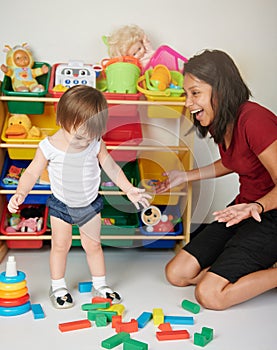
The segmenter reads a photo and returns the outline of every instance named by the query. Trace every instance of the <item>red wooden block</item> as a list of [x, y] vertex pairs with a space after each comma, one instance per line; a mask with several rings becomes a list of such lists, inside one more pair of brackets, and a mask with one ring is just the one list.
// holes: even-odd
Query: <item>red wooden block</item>
[[122, 332], [130, 333], [139, 331], [138, 330], [138, 324], [137, 320], [133, 319], [132, 318], [130, 322], [121, 323], [117, 323], [115, 326], [115, 329], [117, 333]]
[[189, 339], [190, 335], [187, 330], [175, 330], [171, 331], [168, 331], [156, 332], [156, 336], [158, 340], [162, 341], [167, 340], [172, 340], [185, 339]]
[[172, 329], [171, 324], [167, 322], [168, 323], [163, 323], [158, 326], [158, 328], [162, 331], [172, 331]]
[[59, 329], [61, 332], [65, 332], [75, 330], [86, 328], [90, 328], [91, 327], [91, 323], [89, 320], [85, 319], [83, 320], [81, 320], [64, 323], [59, 324]]
[[92, 298], [92, 302], [93, 304], [102, 303], [109, 302], [111, 307], [112, 303], [111, 299], [100, 297], [94, 297]]
[[116, 315], [112, 316], [112, 328], [116, 328], [116, 326], [118, 323], [122, 323], [122, 315]]

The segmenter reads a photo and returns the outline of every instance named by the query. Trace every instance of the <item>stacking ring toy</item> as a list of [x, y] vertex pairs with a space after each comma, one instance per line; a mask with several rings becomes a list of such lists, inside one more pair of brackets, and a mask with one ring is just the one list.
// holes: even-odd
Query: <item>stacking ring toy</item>
[[25, 287], [26, 287], [27, 282], [25, 281], [27, 280], [23, 280], [23, 281], [16, 283], [4, 283], [0, 282], [0, 291], [14, 291], [19, 290]]
[[26, 287], [23, 288], [19, 290], [13, 291], [1, 291], [0, 289], [0, 298], [7, 299], [12, 299], [19, 298], [28, 293], [28, 288]]
[[0, 282], [7, 283], [17, 283], [23, 281], [25, 279], [26, 275], [25, 273], [21, 271], [17, 271], [17, 276], [6, 276], [6, 272], [2, 272], [0, 275]]
[[0, 299], [0, 307], [11, 307], [18, 306], [24, 304], [28, 302], [30, 298], [30, 295], [28, 293], [23, 296], [19, 298], [11, 299]]
[[0, 316], [13, 316], [20, 315], [27, 312], [31, 309], [31, 304], [28, 300], [28, 302], [22, 305], [8, 308], [4, 307], [0, 307]]

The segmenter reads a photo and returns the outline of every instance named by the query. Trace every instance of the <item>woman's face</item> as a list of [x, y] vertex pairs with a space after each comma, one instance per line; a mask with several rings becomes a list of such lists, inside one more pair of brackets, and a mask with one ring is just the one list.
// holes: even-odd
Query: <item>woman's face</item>
[[214, 112], [211, 103], [212, 90], [212, 86], [197, 78], [193, 75], [189, 74], [185, 74], [184, 79], [184, 88], [186, 95], [186, 101], [185, 105], [189, 110], [192, 115], [200, 122], [201, 126], [205, 127], [211, 125], [214, 119]]

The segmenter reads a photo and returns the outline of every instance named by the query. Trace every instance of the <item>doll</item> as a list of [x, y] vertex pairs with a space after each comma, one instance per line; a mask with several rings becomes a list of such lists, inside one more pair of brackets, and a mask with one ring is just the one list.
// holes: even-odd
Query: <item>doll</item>
[[154, 53], [154, 51], [146, 35], [142, 29], [136, 25], [126, 25], [116, 30], [109, 36], [103, 36], [102, 38], [104, 42], [108, 47], [108, 53], [111, 58], [119, 56], [132, 56], [138, 59], [144, 68]]
[[4, 50], [7, 54], [6, 58], [6, 62], [7, 66], [3, 64], [1, 65], [1, 69], [5, 75], [11, 78], [13, 90], [17, 92], [40, 92], [45, 90], [44, 86], [38, 83], [35, 77], [48, 73], [48, 68], [46, 64], [39, 68], [32, 69], [34, 62], [31, 52], [27, 44], [25, 42], [24, 44], [16, 46], [12, 48], [10, 46], [6, 45]]

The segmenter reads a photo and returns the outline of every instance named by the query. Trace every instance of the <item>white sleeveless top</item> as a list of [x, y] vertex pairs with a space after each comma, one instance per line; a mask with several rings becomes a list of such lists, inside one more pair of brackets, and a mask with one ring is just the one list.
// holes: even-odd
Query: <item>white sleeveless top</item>
[[97, 156], [100, 150], [101, 141], [95, 140], [84, 150], [78, 153], [72, 153], [64, 152], [56, 148], [50, 143], [47, 137], [38, 144], [41, 150], [48, 161], [48, 168], [51, 190], [55, 197], [70, 207], [83, 207], [88, 205], [97, 198], [100, 182], [100, 176], [101, 172]]

